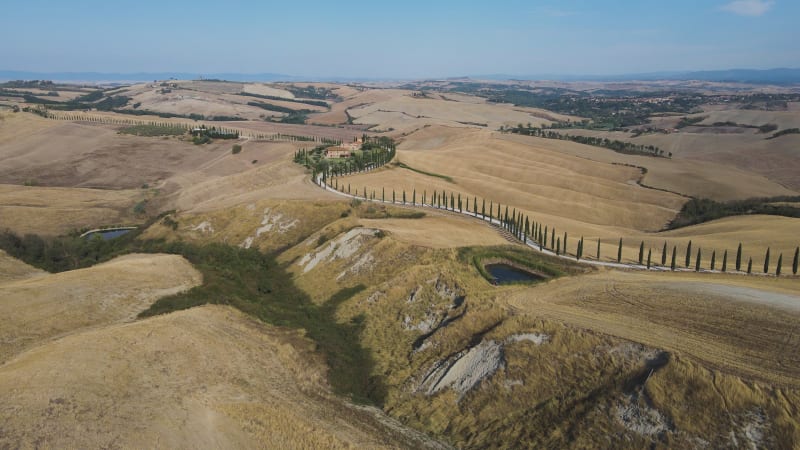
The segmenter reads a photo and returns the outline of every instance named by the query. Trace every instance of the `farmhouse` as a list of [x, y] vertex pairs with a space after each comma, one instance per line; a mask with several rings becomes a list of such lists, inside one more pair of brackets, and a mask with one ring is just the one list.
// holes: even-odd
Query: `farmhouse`
[[352, 151], [348, 148], [340, 147], [330, 147], [325, 150], [325, 158], [348, 158], [352, 155]]

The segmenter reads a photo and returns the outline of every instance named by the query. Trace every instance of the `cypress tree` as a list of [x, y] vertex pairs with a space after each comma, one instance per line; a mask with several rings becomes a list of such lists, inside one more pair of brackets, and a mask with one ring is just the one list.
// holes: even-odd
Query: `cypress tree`
[[619, 239], [618, 253], [617, 258], [617, 262], [619, 263], [621, 262], [622, 252], [622, 238]]
[[769, 246], [766, 252], [764, 266], [764, 272], [765, 274], [768, 273], [769, 269], [770, 257], [770, 249]]
[[491, 222], [493, 218], [492, 213], [493, 215], [493, 203], [494, 202], [490, 201], [489, 216], [489, 221]]
[[713, 271], [715, 268], [716, 250], [712, 251], [711, 262], [710, 269]]
[[793, 260], [792, 271], [793, 275], [797, 275], [798, 269], [798, 265], [800, 261], [800, 247], [796, 247], [796, 251], [795, 251]]
[[600, 248], [601, 250], [601, 242], [600, 238], [598, 238], [597, 243], [597, 259], [599, 262], [601, 254]]
[[776, 268], [776, 277], [780, 276], [781, 272], [782, 264], [782, 252], [779, 256]]
[[486, 217], [485, 199], [482, 200], [481, 215], [484, 220]]
[[416, 205], [416, 191], [415, 188], [412, 192], [412, 205]]
[[561, 237], [557, 238], [556, 247], [556, 255], [560, 255], [561, 245]]
[[423, 191], [422, 202], [422, 206], [425, 206], [426, 204], [426, 190]]
[[647, 269], [650, 270], [651, 266], [651, 259], [652, 253], [651, 249], [648, 249], [647, 264]]
[[568, 254], [567, 245], [567, 238], [568, 236], [566, 231], [564, 234], [563, 245], [564, 255]]
[[665, 240], [662, 251], [661, 266], [666, 266], [667, 250], [667, 243]]
[[404, 190], [402, 192], [402, 202], [404, 206], [406, 203], [406, 194]]
[[551, 250], [555, 248], [555, 229], [554, 227], [551, 231]]
[[367, 196], [367, 188], [365, 187], [364, 186], [363, 195], [365, 199], [369, 198]]
[[458, 202], [457, 200], [458, 208], [460, 213], [463, 212], [462, 206], [462, 202], [461, 195], [459, 192], [458, 197]]
[[545, 226], [544, 234], [543, 239], [544, 237], [544, 243], [546, 247], [547, 241], [546, 243], [548, 236], [548, 228], [549, 227]]
[[579, 261], [581, 257], [582, 258], [584, 246], [584, 239], [585, 238], [581, 237], [579, 247], [578, 256], [577, 254], [577, 258]]
[[751, 274], [752, 272], [752, 257], [750, 257], [748, 263], [747, 270], [747, 274]]
[[392, 191], [392, 203], [393, 205], [396, 201], [396, 196], [394, 188]]
[[350, 185], [348, 182], [348, 186], [347, 191], [349, 195], [351, 191], [350, 187]]
[[724, 252], [722, 266], [721, 270], [723, 273], [726, 272], [727, 266], [727, 248]]
[[742, 245], [743, 244], [739, 243], [737, 251], [735, 266], [737, 272], [741, 270], [742, 248]]
[[639, 252], [638, 263], [641, 265], [643, 263], [644, 253], [644, 245], [643, 240], [640, 244]]
[[382, 202], [385, 202], [386, 201], [385, 194], [385, 187], [382, 187]]
[[473, 211], [475, 216], [477, 217], [478, 215], [477, 203], [477, 199], [474, 195], [473, 202]]
[[701, 264], [701, 250], [702, 249], [698, 248], [696, 260], [696, 264], [695, 271], [698, 272], [699, 272]]
[[455, 198], [453, 193], [451, 191], [450, 200], [450, 210], [453, 211], [455, 210]]
[[497, 219], [499, 222], [502, 218], [501, 213], [501, 206], [499, 203], [497, 206]]
[[688, 268], [690, 266], [691, 260], [691, 253], [692, 241], [690, 240], [687, 246], [686, 254], [685, 259], [685, 266]]
[[670, 267], [672, 271], [675, 271], [676, 267], [676, 256], [677, 246], [674, 246], [673, 249]]

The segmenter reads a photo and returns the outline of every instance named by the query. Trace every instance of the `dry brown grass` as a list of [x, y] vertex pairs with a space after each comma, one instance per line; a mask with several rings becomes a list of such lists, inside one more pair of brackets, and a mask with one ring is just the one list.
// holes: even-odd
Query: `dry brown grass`
[[10, 256], [4, 251], [0, 249], [0, 285], [8, 282], [45, 275], [44, 271], [38, 269], [28, 265]]
[[357, 408], [331, 396], [325, 385], [323, 366], [310, 343], [297, 333], [278, 330], [262, 324], [228, 307], [207, 306], [133, 323], [75, 334], [29, 351], [0, 367], [0, 415], [4, 428], [0, 443], [9, 446], [97, 447], [106, 446], [165, 448], [232, 448], [255, 447], [305, 448], [314, 447], [336, 448], [433, 447], [437, 445], [373, 411]]
[[90, 268], [54, 274], [29, 277], [0, 284], [0, 361], [7, 361], [11, 356], [31, 347], [79, 330], [132, 320], [142, 311], [146, 309], [158, 298], [183, 291], [201, 283], [201, 275], [183, 258], [173, 255], [129, 255]]
[[522, 289], [508, 299], [509, 305], [521, 312], [570, 324], [642, 343], [646, 345], [692, 356], [713, 367], [750, 378], [783, 385], [800, 386], [800, 361], [792, 349], [797, 345], [796, 324], [800, 314], [800, 305], [793, 305], [789, 298], [800, 302], [800, 288], [796, 280], [778, 280], [759, 277], [734, 277], [718, 275], [628, 273], [611, 271], [598, 274], [555, 281], [532, 289]]
[[127, 190], [101, 190], [95, 189], [32, 187], [0, 184], [0, 229], [7, 228], [19, 234], [31, 233], [49, 235], [63, 234], [75, 230], [103, 225], [136, 223], [140, 220], [133, 213], [134, 204], [148, 196], [147, 191]]

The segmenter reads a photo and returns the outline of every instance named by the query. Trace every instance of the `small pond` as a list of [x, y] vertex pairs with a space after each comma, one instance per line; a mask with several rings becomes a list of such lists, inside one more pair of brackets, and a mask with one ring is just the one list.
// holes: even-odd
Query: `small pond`
[[486, 271], [495, 279], [496, 284], [504, 284], [524, 282], [534, 282], [544, 280], [546, 277], [503, 263], [499, 263], [495, 264], [487, 264], [485, 267]]
[[123, 235], [133, 230], [132, 228], [127, 228], [123, 229], [116, 229], [100, 230], [91, 232], [84, 235], [83, 238], [90, 239], [97, 235], [101, 236], [102, 239], [107, 240], [113, 239]]

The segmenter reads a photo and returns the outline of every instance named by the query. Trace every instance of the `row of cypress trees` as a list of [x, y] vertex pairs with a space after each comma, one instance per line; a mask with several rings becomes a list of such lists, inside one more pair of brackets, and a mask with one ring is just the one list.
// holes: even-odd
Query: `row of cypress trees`
[[[178, 122], [165, 122], [130, 119], [111, 116], [105, 116], [86, 114], [67, 113], [61, 114], [57, 114], [47, 110], [42, 110], [42, 113], [36, 112], [46, 118], [55, 120], [76, 121], [82, 121], [113, 125], [126, 125], [130, 126], [143, 125], [158, 127], [183, 128], [187, 130], [194, 128], [197, 125]], [[220, 134], [235, 135], [257, 140], [271, 141], [306, 142], [316, 142], [324, 144], [337, 145], [342, 145], [342, 140], [317, 136], [294, 135], [281, 133], [256, 133], [251, 130], [228, 128], [215, 128]]]
[[[398, 199], [397, 191], [391, 190], [391, 203], [419, 205], [456, 212], [469, 214], [492, 223], [498, 222], [500, 226], [514, 237], [527, 245], [539, 246], [540, 251], [546, 249], [553, 251], [557, 255], [568, 255], [568, 232], [557, 236], [555, 228], [538, 222], [514, 208], [510, 210], [508, 206], [503, 207], [490, 201], [487, 209], [486, 199], [482, 199], [479, 210], [477, 197], [473, 196], [471, 205], [469, 197], [458, 193], [442, 191], [433, 191], [429, 197], [427, 191], [422, 192], [421, 203], [417, 203], [417, 193], [414, 189], [409, 200], [405, 190], [401, 191], [401, 199]], [[667, 266], [668, 252], [668, 245], [665, 240], [661, 254], [661, 267], [669, 267], [673, 271], [677, 269], [677, 245], [673, 246], [669, 266]], [[652, 249], [648, 247], [645, 260], [645, 243], [641, 240], [638, 256], [638, 263], [646, 266], [648, 270], [654, 265]], [[370, 196], [364, 186], [362, 197], [366, 200], [389, 202], [386, 196], [386, 189], [382, 189], [379, 199], [374, 190]], [[740, 242], [736, 251], [735, 270], [741, 272], [743, 260], [743, 248]], [[797, 275], [800, 264], [800, 247], [796, 247], [792, 263], [792, 274]], [[689, 269], [692, 265], [692, 243], [690, 239], [685, 252], [684, 266]], [[584, 237], [580, 236], [574, 254], [577, 260], [583, 259], [584, 245]], [[694, 270], [700, 272], [703, 258], [702, 250], [698, 247], [694, 262]], [[764, 261], [763, 273], [769, 273], [771, 261], [770, 248], [767, 248]], [[728, 249], [723, 252], [720, 272], [728, 272]], [[774, 274], [779, 277], [782, 273], [783, 255], [779, 254]], [[709, 267], [713, 272], [717, 265], [717, 250], [712, 250]], [[616, 260], [619, 264], [622, 260], [623, 238], [619, 238]], [[596, 260], [601, 259], [601, 240], [597, 239]], [[747, 263], [746, 273], [751, 274], [753, 268], [752, 256]], [[345, 190], [349, 194], [359, 196], [358, 191], [352, 191], [349, 183]], [[345, 192], [344, 183], [339, 189], [338, 178], [335, 178], [335, 189]]]
[[[685, 268], [694, 267], [694, 271], [700, 271], [702, 267], [702, 249], [698, 247], [692, 266], [692, 241], [690, 240], [687, 245], [685, 253], [684, 264]], [[740, 242], [736, 250], [735, 271], [742, 272], [743, 254], [743, 248]], [[797, 275], [800, 264], [800, 247], [796, 247], [792, 262], [792, 274]], [[768, 246], [764, 258], [763, 273], [770, 274], [771, 250]], [[669, 267], [673, 271], [677, 269], [677, 246], [673, 246]], [[661, 267], [667, 267], [668, 246], [665, 240], [661, 254]], [[781, 252], [778, 257], [775, 269], [775, 276], [781, 276], [783, 266], [783, 255]], [[728, 249], [723, 252], [720, 272], [728, 272]], [[715, 249], [711, 253], [709, 269], [713, 271], [717, 269], [717, 253]], [[644, 240], [639, 245], [638, 264], [645, 265], [644, 256]], [[652, 249], [648, 249], [646, 265], [649, 270], [652, 263]], [[747, 262], [746, 273], [751, 274], [753, 270], [752, 256]], [[621, 262], [622, 242], [620, 237], [617, 258], [617, 262]], [[599, 259], [600, 244], [598, 239], [598, 261]]]

